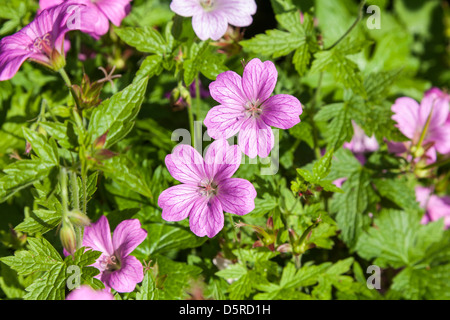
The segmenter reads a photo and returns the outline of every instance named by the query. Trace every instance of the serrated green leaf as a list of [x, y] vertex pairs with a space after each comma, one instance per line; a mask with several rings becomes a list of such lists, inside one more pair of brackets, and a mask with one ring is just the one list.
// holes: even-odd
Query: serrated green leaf
[[163, 56], [164, 54], [168, 54], [169, 47], [168, 47], [164, 38], [158, 31], [151, 27], [146, 26], [146, 27], [137, 28], [131, 27], [119, 28], [115, 28], [115, 31], [121, 39], [129, 45], [137, 49], [142, 52], [150, 53]]
[[26, 139], [30, 143], [33, 148], [33, 150], [38, 156], [42, 161], [47, 162], [56, 167], [59, 163], [59, 159], [58, 154], [57, 147], [54, 140], [48, 140], [41, 134], [35, 131], [33, 131], [27, 128], [23, 128], [24, 135]]
[[130, 85], [120, 92], [114, 95], [109, 99], [104, 101], [93, 111], [89, 127], [89, 131], [92, 142], [103, 134], [107, 133], [105, 148], [110, 147], [125, 137], [130, 132], [134, 125], [134, 121], [140, 109], [147, 88], [148, 78], [143, 79]]
[[41, 160], [21, 160], [7, 166], [3, 171], [7, 174], [0, 179], [0, 202], [4, 202], [15, 193], [29, 186], [38, 181], [50, 176], [51, 172], [55, 167], [53, 163], [48, 162], [44, 162]]

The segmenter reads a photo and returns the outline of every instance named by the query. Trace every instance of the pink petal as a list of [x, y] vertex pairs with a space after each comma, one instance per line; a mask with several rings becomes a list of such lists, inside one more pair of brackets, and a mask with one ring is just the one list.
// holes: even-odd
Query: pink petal
[[231, 137], [237, 133], [241, 127], [245, 119], [244, 107], [240, 108], [236, 108], [230, 107], [224, 105], [220, 105], [211, 109], [208, 113], [204, 121], [204, 123], [207, 128], [208, 135], [214, 139], [218, 139], [222, 138], [227, 139]]
[[97, 291], [91, 288], [91, 287], [87, 285], [83, 285], [78, 288], [70, 292], [66, 298], [66, 300], [114, 300], [114, 296], [109, 292], [106, 290], [99, 290]]
[[244, 69], [242, 85], [244, 91], [249, 101], [254, 102], [258, 101], [261, 103], [268, 99], [272, 93], [276, 85], [277, 81], [278, 73], [276, 69], [274, 64], [270, 61], [260, 62], [262, 61], [256, 58], [248, 63]]
[[232, 71], [227, 71], [218, 75], [216, 81], [212, 82], [209, 87], [211, 96], [218, 102], [223, 105], [241, 110], [243, 109], [247, 101], [245, 94], [242, 87], [242, 78], [236, 73]]
[[280, 94], [271, 97], [264, 103], [262, 107], [263, 111], [262, 118], [265, 123], [272, 126], [282, 129], [287, 129], [291, 128], [300, 122], [300, 118], [299, 117], [302, 113], [302, 108], [301, 104], [299, 100], [293, 96], [284, 94]]
[[198, 187], [193, 185], [182, 184], [171, 187], [167, 189], [162, 192], [158, 199], [158, 204], [163, 210], [162, 214], [162, 218], [167, 221], [180, 221], [186, 219], [189, 215], [196, 200], [199, 198]]
[[224, 179], [230, 178], [237, 170], [241, 164], [242, 154], [240, 149], [237, 145], [230, 146], [227, 140], [223, 139], [215, 141], [209, 145], [204, 158], [205, 166], [205, 170], [208, 177], [213, 180], [217, 183]]
[[254, 200], [257, 194], [253, 184], [248, 181], [244, 179], [236, 178], [230, 178], [224, 180], [220, 183], [219, 188], [218, 197], [221, 203], [222, 207], [225, 212], [241, 215], [245, 215], [254, 210], [255, 206]]
[[40, 0], [39, 3], [40, 10], [43, 10], [60, 4], [64, 2], [64, 0]]
[[91, 248], [94, 250], [102, 252], [109, 255], [113, 255], [114, 251], [113, 242], [112, 244], [109, 222], [105, 216], [101, 216], [97, 222], [93, 223], [89, 226], [85, 227], [84, 235], [83, 240], [83, 246]]
[[420, 186], [415, 188], [416, 199], [420, 204], [421, 207], [425, 209], [427, 208], [428, 203], [431, 193], [431, 188], [421, 187]]
[[445, 99], [438, 97], [434, 95], [426, 95], [422, 101], [420, 107], [419, 118], [419, 122], [422, 128], [426, 123], [431, 112], [432, 112], [430, 121], [429, 128], [434, 128], [442, 126], [446, 121], [449, 115], [449, 102]]
[[121, 268], [112, 272], [106, 271], [102, 274], [101, 280], [106, 286], [112, 288], [118, 292], [131, 292], [135, 290], [136, 284], [142, 282], [144, 276], [143, 271], [143, 267], [140, 261], [136, 257], [132, 256], [128, 256], [121, 260]]
[[271, 128], [260, 119], [256, 119], [250, 116], [243, 124], [240, 131], [238, 139], [240, 148], [241, 148], [242, 152], [249, 156], [251, 158], [255, 158], [257, 155], [263, 158], [267, 157], [272, 149], [274, 145], [274, 136]]
[[193, 17], [191, 16], [202, 14], [204, 10], [201, 6], [199, 1], [195, 0], [172, 0], [171, 4], [170, 5], [170, 9], [177, 14], [184, 17]]
[[31, 52], [26, 53], [24, 52], [22, 53], [18, 51], [13, 53], [4, 52], [0, 45], [0, 81], [4, 81], [13, 78], [21, 66], [32, 54]]
[[113, 233], [113, 246], [116, 254], [122, 257], [128, 256], [134, 249], [146, 239], [147, 235], [147, 231], [141, 228], [141, 222], [137, 219], [129, 219], [121, 222], [116, 228]]
[[224, 223], [224, 219], [223, 210], [220, 202], [217, 198], [213, 197], [209, 199], [206, 197], [202, 197], [196, 201], [192, 210], [189, 221], [190, 223], [190, 228], [193, 233], [200, 237], [207, 236], [211, 239], [213, 237], [223, 229]]
[[181, 182], [191, 184], [197, 185], [200, 181], [206, 177], [204, 169], [204, 165], [202, 156], [192, 147], [187, 145], [179, 145], [174, 148], [173, 153], [166, 156], [165, 162], [168, 169], [172, 177]]
[[97, 0], [95, 3], [98, 7], [114, 25], [119, 26], [124, 18], [128, 15], [131, 9], [130, 4], [131, 0]]
[[431, 219], [431, 221], [436, 221], [443, 218], [446, 228], [450, 228], [450, 197], [446, 196], [442, 197], [439, 197], [433, 194], [430, 198], [428, 205], [428, 215]]
[[226, 33], [228, 25], [227, 20], [225, 16], [222, 12], [218, 11], [212, 11], [208, 12], [204, 12], [197, 14], [193, 16], [192, 21], [193, 28], [196, 34], [200, 39], [204, 41], [210, 38], [215, 41], [219, 40]]
[[450, 153], [450, 126], [448, 125], [442, 125], [440, 126], [431, 128], [430, 127], [428, 132], [427, 137], [425, 140], [425, 144], [428, 142], [433, 142], [435, 148], [439, 153], [444, 154]]
[[403, 134], [410, 139], [414, 139], [419, 122], [419, 110], [420, 106], [416, 101], [412, 99], [407, 97], [403, 97], [396, 100], [395, 104], [391, 107], [394, 114], [391, 118], [398, 123], [396, 125]]
[[220, 2], [217, 6], [217, 10], [221, 10], [225, 15], [227, 19], [229, 24], [238, 27], [245, 27], [251, 25], [253, 21], [252, 17], [256, 12], [257, 8], [256, 4], [254, 0], [229, 0]]

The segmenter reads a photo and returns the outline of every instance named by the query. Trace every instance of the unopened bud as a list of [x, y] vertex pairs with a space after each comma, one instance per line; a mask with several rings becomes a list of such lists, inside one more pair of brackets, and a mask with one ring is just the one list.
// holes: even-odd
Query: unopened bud
[[87, 215], [78, 210], [73, 210], [68, 213], [68, 217], [71, 223], [72, 223], [77, 226], [83, 227], [88, 226], [92, 223], [91, 222]]
[[411, 148], [411, 151], [414, 157], [417, 158], [421, 158], [425, 153], [425, 149], [422, 147], [417, 147], [415, 146]]
[[76, 239], [75, 232], [73, 227], [70, 223], [64, 222], [60, 230], [60, 239], [62, 244], [65, 249], [69, 254], [73, 254], [76, 250]]
[[102, 135], [95, 140], [94, 143], [94, 148], [97, 149], [102, 149], [104, 146], [107, 138], [108, 132], [108, 131]]
[[192, 101], [191, 97], [190, 92], [187, 88], [183, 87], [181, 87], [180, 92], [181, 98], [189, 105], [187, 106], [191, 106], [192, 102]]

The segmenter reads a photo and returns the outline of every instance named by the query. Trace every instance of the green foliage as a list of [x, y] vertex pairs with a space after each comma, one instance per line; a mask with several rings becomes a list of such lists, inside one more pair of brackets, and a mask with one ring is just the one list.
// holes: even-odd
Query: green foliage
[[[60, 75], [33, 63], [25, 62], [13, 78], [0, 84], [0, 299], [64, 299], [72, 288], [78, 269], [80, 282], [98, 290], [105, 286], [95, 277], [100, 272], [93, 265], [102, 253], [81, 247], [83, 226], [74, 228], [78, 250], [72, 255], [62, 258], [61, 226], [68, 223], [70, 214], [86, 215], [93, 223], [104, 214], [113, 230], [123, 221], [137, 218], [148, 236], [131, 254], [143, 263], [144, 278], [131, 293], [112, 292], [116, 300], [251, 299], [259, 300], [400, 299], [450, 299], [450, 231], [446, 230], [444, 219], [425, 224], [424, 215], [433, 210], [417, 200], [416, 187], [429, 187], [434, 200], [445, 200], [450, 191], [448, 155], [437, 154], [436, 163], [413, 158], [409, 139], [398, 130], [391, 107], [399, 97], [411, 97], [419, 102], [431, 86], [447, 89], [450, 82], [448, 40], [449, 14], [440, 1], [370, 0], [363, 7], [355, 0], [282, 0], [260, 1], [251, 27], [229, 29], [222, 39], [201, 41], [192, 28], [193, 19], [175, 15], [166, 0], [133, 0], [130, 15], [98, 40], [73, 30], [66, 37], [71, 43], [64, 68], [73, 86], [63, 82]], [[208, 85], [227, 70], [242, 74], [243, 65], [254, 58], [273, 61], [279, 74], [273, 94], [295, 95], [302, 103], [301, 122], [289, 129], [276, 131], [275, 148], [267, 159], [245, 157], [234, 177], [250, 180], [257, 192], [254, 211], [242, 216], [225, 213], [223, 228], [215, 238], [197, 237], [189, 228], [191, 216], [181, 221], [165, 222], [158, 201], [160, 193], [177, 183], [166, 168], [165, 159], [178, 143], [190, 143], [189, 137], [179, 136], [196, 121], [202, 122], [217, 101], [207, 95]], [[36, 0], [0, 0], [0, 38], [13, 34], [32, 21], [39, 6]], [[368, 265], [381, 267], [381, 290], [367, 288]], [[381, 29], [369, 29], [368, 4], [382, 8]], [[94, 102], [71, 96], [78, 89], [98, 93]], [[370, 136], [377, 140], [378, 150], [357, 150]], [[405, 154], [393, 154], [389, 142], [407, 142]], [[210, 143], [204, 126], [198, 126], [205, 141], [199, 145], [204, 149]], [[272, 176], [262, 173], [269, 165], [278, 172]], [[113, 74], [101, 79], [100, 65]]]
[[39, 239], [35, 238], [28, 238], [29, 250], [25, 250], [17, 251], [14, 256], [6, 257], [0, 259], [4, 263], [14, 270], [20, 275], [28, 275], [38, 273], [39, 275], [36, 281], [26, 288], [27, 293], [23, 298], [30, 300], [60, 300], [64, 299], [66, 282], [70, 280], [70, 275], [68, 271], [68, 267], [75, 266], [79, 269], [82, 283], [91, 285], [95, 289], [104, 288], [103, 284], [99, 280], [92, 278], [100, 272], [96, 268], [88, 266], [94, 263], [101, 253], [92, 250], [86, 251], [84, 247], [76, 251], [73, 256], [68, 256], [64, 261], [49, 242], [43, 238]]

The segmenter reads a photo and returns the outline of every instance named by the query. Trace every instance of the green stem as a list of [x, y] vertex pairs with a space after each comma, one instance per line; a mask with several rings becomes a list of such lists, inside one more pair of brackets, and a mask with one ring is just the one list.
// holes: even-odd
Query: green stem
[[320, 95], [321, 87], [323, 80], [323, 72], [321, 72], [319, 76], [319, 79], [317, 88], [314, 95], [312, 103], [310, 107], [312, 131], [313, 137], [314, 151], [317, 159], [321, 159], [321, 153], [320, 148], [318, 142], [318, 129], [316, 125], [314, 120], [315, 112], [316, 109], [319, 104]]
[[80, 109], [78, 99], [76, 93], [73, 88], [69, 77], [63, 67], [58, 71], [59, 72], [65, 83], [70, 90], [72, 96], [78, 109]]
[[187, 109], [188, 109], [189, 121], [190, 129], [191, 141], [193, 148], [195, 145], [195, 137], [194, 122], [194, 118], [192, 110], [192, 106], [190, 105], [188, 105]]
[[234, 238], [237, 245], [238, 246], [239, 256], [238, 258], [242, 258], [241, 250], [237, 235], [236, 228], [234, 224], [233, 218], [231, 214], [229, 213], [228, 213], [230, 221], [234, 234]]
[[71, 175], [71, 184], [72, 190], [73, 204], [73, 208], [78, 210], [80, 209], [79, 198], [78, 185], [77, 176], [76, 172], [72, 172]]
[[[197, 121], [200, 121], [201, 101], [200, 85], [199, 76], [197, 76], [195, 80], [195, 84], [196, 90], [195, 89], [196, 95], [196, 99], [195, 97], [197, 112], [196, 110], [197, 116]], [[198, 131], [199, 132], [195, 132], [197, 142], [198, 140], [201, 145], [202, 141], [201, 137], [202, 135], [202, 131], [200, 127]], [[202, 146], [199, 148], [202, 149]]]
[[329, 47], [330, 48], [325, 49], [325, 51], [328, 51], [332, 49], [338, 45], [341, 41], [347, 37], [358, 24], [362, 19], [364, 15], [364, 11], [363, 10], [366, 3], [366, 0], [362, 0], [359, 7], [359, 11], [358, 16], [356, 20], [343, 36], [337, 40], [334, 44]]
[[296, 268], [299, 269], [300, 269], [302, 264], [301, 259], [302, 261], [302, 255], [294, 255], [295, 263]]
[[62, 212], [63, 220], [67, 217], [68, 209], [68, 201], [67, 182], [67, 173], [65, 168], [61, 168], [60, 175], [61, 198], [62, 206]]

